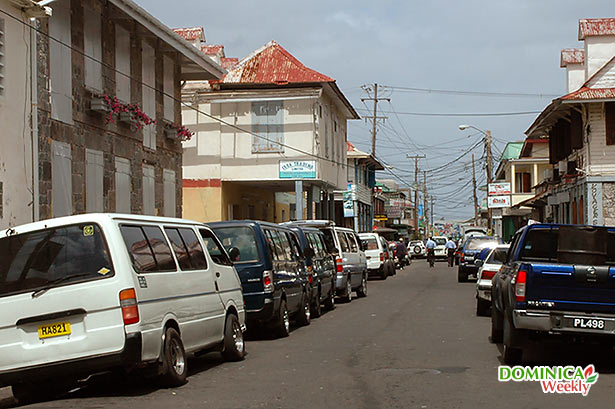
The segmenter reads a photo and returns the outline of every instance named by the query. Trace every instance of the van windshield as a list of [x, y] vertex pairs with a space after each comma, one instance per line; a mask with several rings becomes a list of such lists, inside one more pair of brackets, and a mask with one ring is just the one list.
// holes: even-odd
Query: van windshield
[[260, 260], [259, 250], [257, 246], [255, 234], [252, 228], [245, 226], [240, 226], [236, 227], [219, 227], [213, 228], [216, 234], [228, 252], [232, 247], [236, 247], [240, 250], [239, 260], [233, 262], [238, 263], [256, 262]]
[[65, 226], [9, 236], [0, 239], [0, 296], [33, 291], [55, 283], [67, 284], [105, 278], [114, 276], [113, 268], [110, 260], [106, 242], [99, 227], [94, 224], [78, 224], [80, 225]]

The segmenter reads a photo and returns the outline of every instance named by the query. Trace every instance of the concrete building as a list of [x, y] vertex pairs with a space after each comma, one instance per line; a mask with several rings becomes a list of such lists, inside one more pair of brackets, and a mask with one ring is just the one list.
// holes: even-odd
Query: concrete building
[[[335, 80], [305, 66], [280, 45], [273, 41], [251, 53], [232, 67], [221, 81], [188, 83], [182, 90], [182, 100], [191, 106], [183, 108], [183, 120], [188, 127], [196, 132], [196, 137], [184, 143], [183, 170], [184, 217], [204, 221], [240, 219], [257, 219], [277, 222], [288, 221], [292, 214], [289, 201], [276, 203], [276, 193], [294, 192], [295, 217], [321, 218], [330, 219], [334, 217], [334, 190], [345, 189], [347, 182], [347, 160], [346, 156], [347, 120], [360, 118], [337, 86]], [[220, 53], [213, 58], [226, 58]]]
[[36, 180], [33, 176], [33, 157], [36, 153], [37, 144], [33, 143], [31, 122], [36, 108], [32, 104], [32, 64], [35, 54], [31, 52], [33, 32], [28, 26], [32, 17], [46, 18], [47, 14], [36, 2], [28, 0], [0, 0], [0, 127], [2, 131], [0, 135], [0, 206], [0, 229], [29, 222], [37, 216], [38, 207], [35, 203]]
[[550, 214], [549, 220], [564, 223], [587, 223], [597, 225], [615, 225], [615, 18], [585, 19], [579, 21], [578, 39], [585, 44], [582, 50], [563, 49], [561, 56], [561, 66], [566, 68], [569, 93], [553, 101], [538, 117], [526, 132], [529, 138], [549, 137], [549, 159], [552, 166], [551, 184], [541, 194], [546, 197], [545, 214]]
[[52, 3], [53, 16], [38, 22], [43, 33], [37, 38], [38, 112], [37, 122], [38, 162], [33, 165], [38, 172], [38, 191], [41, 219], [85, 212], [117, 212], [173, 216], [181, 216], [181, 169], [182, 165], [180, 91], [182, 81], [219, 79], [224, 72], [222, 68], [144, 10], [131, 0], [57, 0]]
[[410, 190], [401, 189], [399, 185], [395, 180], [385, 179], [379, 179], [376, 183], [376, 187], [380, 195], [384, 198], [384, 215], [377, 214], [378, 221], [376, 224], [379, 228], [392, 229], [396, 231], [395, 237], [409, 238], [413, 233], [414, 220], [413, 217], [414, 208], [410, 199]]

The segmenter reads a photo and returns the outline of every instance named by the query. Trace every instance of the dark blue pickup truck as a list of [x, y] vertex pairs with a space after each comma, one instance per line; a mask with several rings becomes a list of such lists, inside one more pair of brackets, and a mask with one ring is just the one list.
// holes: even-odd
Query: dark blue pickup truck
[[535, 343], [546, 339], [564, 342], [579, 341], [611, 348], [615, 345], [615, 227], [605, 227], [578, 225], [534, 224], [520, 229], [514, 236], [505, 262], [501, 270], [493, 278], [492, 299], [491, 342], [502, 342], [504, 346], [503, 359], [505, 364], [514, 365], [521, 363], [524, 349], [530, 348]]

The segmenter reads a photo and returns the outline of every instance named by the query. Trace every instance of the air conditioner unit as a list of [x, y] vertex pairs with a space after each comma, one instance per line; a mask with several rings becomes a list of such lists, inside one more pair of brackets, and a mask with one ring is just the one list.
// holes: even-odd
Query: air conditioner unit
[[560, 175], [565, 174], [567, 170], [568, 164], [567, 160], [563, 160], [558, 162], [558, 167], [559, 173]]
[[543, 179], [546, 180], [551, 180], [553, 177], [553, 169], [551, 168], [549, 168], [544, 170]]

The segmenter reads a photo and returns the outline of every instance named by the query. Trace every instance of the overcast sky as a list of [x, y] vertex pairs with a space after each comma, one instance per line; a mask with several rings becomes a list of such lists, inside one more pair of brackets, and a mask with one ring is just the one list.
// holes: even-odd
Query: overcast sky
[[[456, 158], [480, 139], [482, 135], [458, 131], [458, 124], [470, 124], [493, 133], [496, 157], [507, 141], [521, 140], [536, 115], [452, 117], [407, 115], [402, 113], [500, 113], [541, 111], [554, 96], [565, 94], [565, 71], [559, 67], [559, 53], [562, 48], [583, 46], [577, 39], [579, 18], [613, 17], [613, 0], [565, 1], [546, 0], [438, 1], [322, 1], [298, 2], [290, 0], [260, 1], [207, 2], [200, 0], [136, 0], [140, 5], [170, 27], [204, 26], [207, 43], [225, 45], [226, 57], [242, 57], [273, 39], [307, 66], [334, 78], [360, 114], [368, 115], [360, 99], [367, 96], [360, 85], [377, 83], [389, 87], [383, 91], [392, 103], [382, 102], [379, 106], [388, 119], [379, 129], [376, 156], [395, 168], [391, 171], [404, 181], [414, 179], [406, 154], [424, 154], [428, 157], [420, 163], [422, 169], [434, 169]], [[448, 168], [428, 174], [428, 184], [435, 198], [436, 218], [461, 219], [473, 216], [470, 187], [462, 188], [471, 179], [470, 154]], [[371, 125], [362, 120], [349, 124], [348, 138], [361, 150], [371, 151]], [[539, 94], [543, 96], [474, 96], [406, 91], [391, 87], [507, 93]], [[478, 159], [484, 152], [477, 148], [473, 151]], [[477, 169], [484, 181], [484, 170], [481, 164]]]

